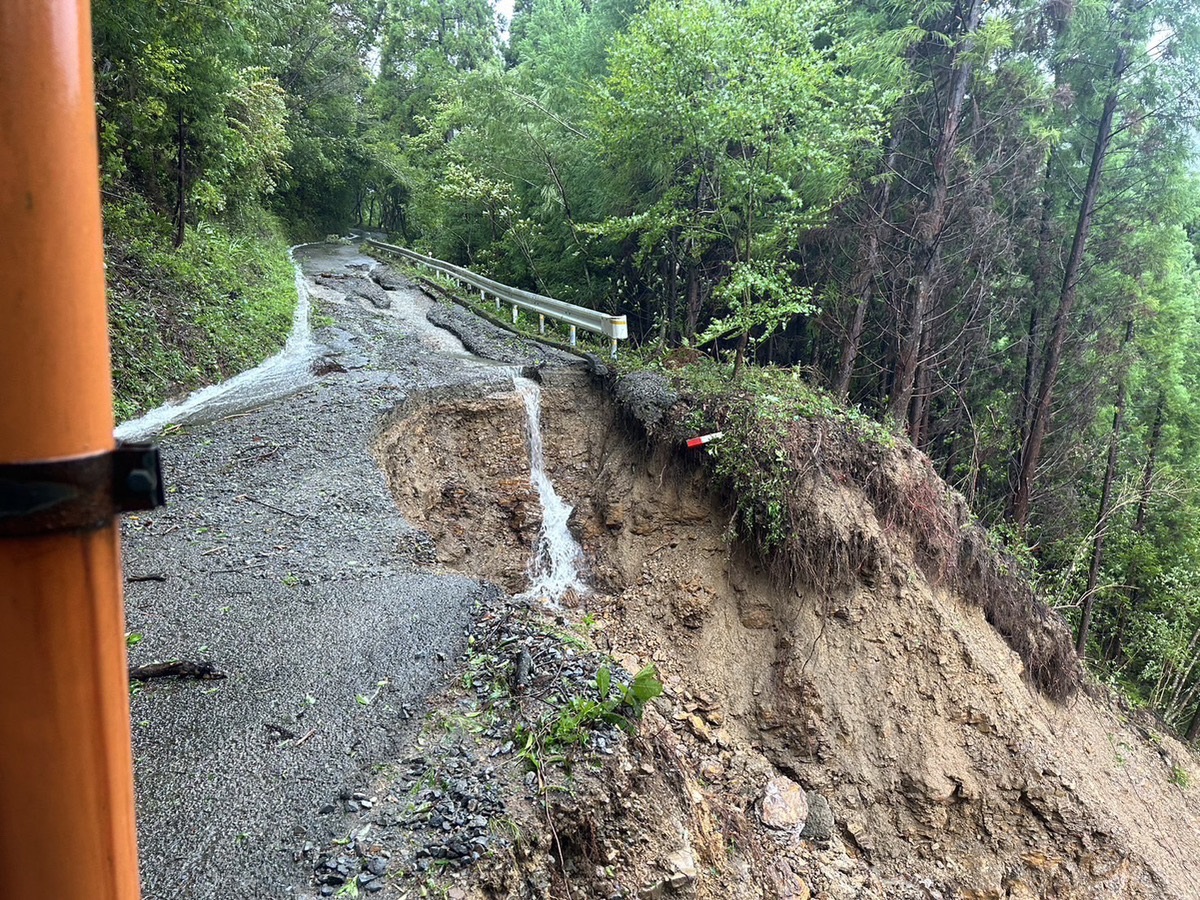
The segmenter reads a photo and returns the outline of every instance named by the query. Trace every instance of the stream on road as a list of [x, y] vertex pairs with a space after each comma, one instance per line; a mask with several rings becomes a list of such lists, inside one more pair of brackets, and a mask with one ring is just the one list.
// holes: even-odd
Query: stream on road
[[[311, 291], [296, 254], [299, 249], [320, 255], [323, 244], [300, 244], [289, 249], [298, 297], [291, 330], [282, 349], [259, 365], [222, 382], [197, 390], [180, 401], [169, 401], [135, 419], [121, 423], [114, 432], [119, 441], [137, 441], [155, 438], [168, 426], [210, 422], [254, 408], [297, 391], [315, 382], [312, 365], [326, 349], [314, 341], [310, 321]], [[578, 570], [583, 558], [582, 550], [566, 525], [573, 508], [562, 500], [545, 470], [540, 419], [540, 388], [534, 380], [520, 376], [521, 367], [511, 367], [514, 387], [523, 400], [527, 411], [532, 483], [536, 490], [542, 507], [542, 525], [530, 565], [530, 586], [523, 596], [543, 599], [555, 606], [567, 591], [587, 592]], [[431, 350], [461, 359], [464, 363], [489, 365], [493, 363], [470, 352], [454, 334], [427, 321], [424, 308], [410, 300], [379, 311], [420, 335]], [[368, 268], [376, 263], [371, 257], [357, 256], [346, 268]]]

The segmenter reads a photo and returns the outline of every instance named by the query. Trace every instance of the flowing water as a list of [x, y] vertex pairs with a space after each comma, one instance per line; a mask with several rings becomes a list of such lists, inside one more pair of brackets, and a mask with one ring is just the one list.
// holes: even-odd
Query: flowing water
[[[127, 441], [153, 438], [168, 425], [207, 422], [262, 405], [267, 401], [290, 394], [312, 383], [311, 365], [319, 349], [314, 342], [309, 321], [310, 295], [306, 280], [294, 253], [304, 244], [291, 249], [298, 299], [291, 331], [283, 349], [260, 365], [219, 384], [200, 389], [178, 403], [168, 403], [117, 427], [116, 438]], [[543, 511], [543, 520], [530, 570], [530, 587], [524, 596], [543, 598], [555, 605], [569, 590], [584, 592], [588, 589], [579, 576], [584, 554], [566, 525], [573, 508], [561, 499], [545, 471], [540, 422], [540, 386], [513, 370], [513, 384], [524, 400], [528, 421], [532, 486], [536, 488]], [[379, 313], [399, 319], [433, 351], [459, 358], [468, 365], [502, 366], [469, 353], [457, 338], [427, 321], [421, 304], [407, 304]]]
[[547, 599], [554, 605], [570, 590], [585, 592], [587, 588], [580, 578], [579, 567], [583, 559], [582, 549], [569, 530], [567, 523], [573, 508], [562, 500], [545, 471], [540, 420], [540, 387], [535, 381], [514, 375], [514, 386], [523, 399], [527, 414], [530, 450], [531, 482], [538, 492], [543, 512], [543, 519], [531, 568], [531, 584], [524, 596]]
[[269, 400], [289, 394], [309, 384], [314, 378], [310, 370], [315, 351], [309, 319], [310, 299], [305, 278], [295, 257], [295, 251], [304, 245], [297, 245], [288, 252], [295, 269], [295, 281], [298, 297], [291, 330], [282, 350], [256, 367], [241, 373], [223, 382], [200, 389], [179, 402], [164, 404], [138, 418], [120, 424], [114, 432], [117, 439], [125, 441], [143, 440], [154, 437], [169, 425], [209, 421], [257, 406]]

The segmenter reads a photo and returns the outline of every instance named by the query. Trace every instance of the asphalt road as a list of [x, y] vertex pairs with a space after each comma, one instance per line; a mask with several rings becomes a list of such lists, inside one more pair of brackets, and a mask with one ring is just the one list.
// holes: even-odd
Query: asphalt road
[[[511, 384], [511, 369], [471, 359], [456, 339], [428, 325], [423, 314], [428, 302], [414, 291], [392, 292], [393, 309], [381, 311], [318, 287], [309, 281], [318, 311], [334, 320], [314, 333], [315, 355], [347, 369], [295, 380], [288, 393], [262, 402], [249, 379], [236, 403], [224, 396], [211, 421], [194, 411], [183, 430], [162, 439], [169, 504], [165, 509], [127, 519], [123, 525], [128, 629], [142, 638], [130, 649], [131, 665], [167, 660], [207, 661], [227, 677], [221, 680], [149, 681], [131, 696], [143, 893], [146, 900], [235, 900], [297, 896], [306, 886], [312, 868], [296, 860], [307, 842], [318, 846], [345, 830], [339, 793], [368, 788], [373, 768], [396, 759], [420, 722], [426, 696], [440, 686], [464, 645], [464, 629], [482, 586], [466, 578], [423, 571], [429, 542], [402, 521], [370, 451], [372, 436], [387, 413], [415, 392], [473, 383]], [[305, 273], [356, 271], [366, 262], [353, 248], [319, 244], [296, 253]]]

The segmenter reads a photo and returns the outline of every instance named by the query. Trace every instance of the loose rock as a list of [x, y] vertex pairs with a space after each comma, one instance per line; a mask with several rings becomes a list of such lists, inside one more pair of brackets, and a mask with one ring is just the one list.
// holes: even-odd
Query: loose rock
[[784, 776], [776, 776], [768, 781], [761, 802], [761, 816], [764, 825], [779, 830], [803, 828], [808, 815], [808, 803], [805, 793], [795, 782]]

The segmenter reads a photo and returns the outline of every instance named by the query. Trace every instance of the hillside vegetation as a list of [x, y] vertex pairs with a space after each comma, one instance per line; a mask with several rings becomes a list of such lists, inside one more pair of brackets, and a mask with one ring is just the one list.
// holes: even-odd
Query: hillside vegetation
[[358, 13], [347, 5], [315, 0], [282, 3], [98, 0], [92, 4], [110, 320], [118, 419], [125, 419], [178, 393], [211, 383], [256, 364], [284, 344], [297, 296], [287, 245], [351, 223], [359, 170], [353, 164], [361, 128], [355, 96], [368, 81], [361, 55], [374, 39]]

